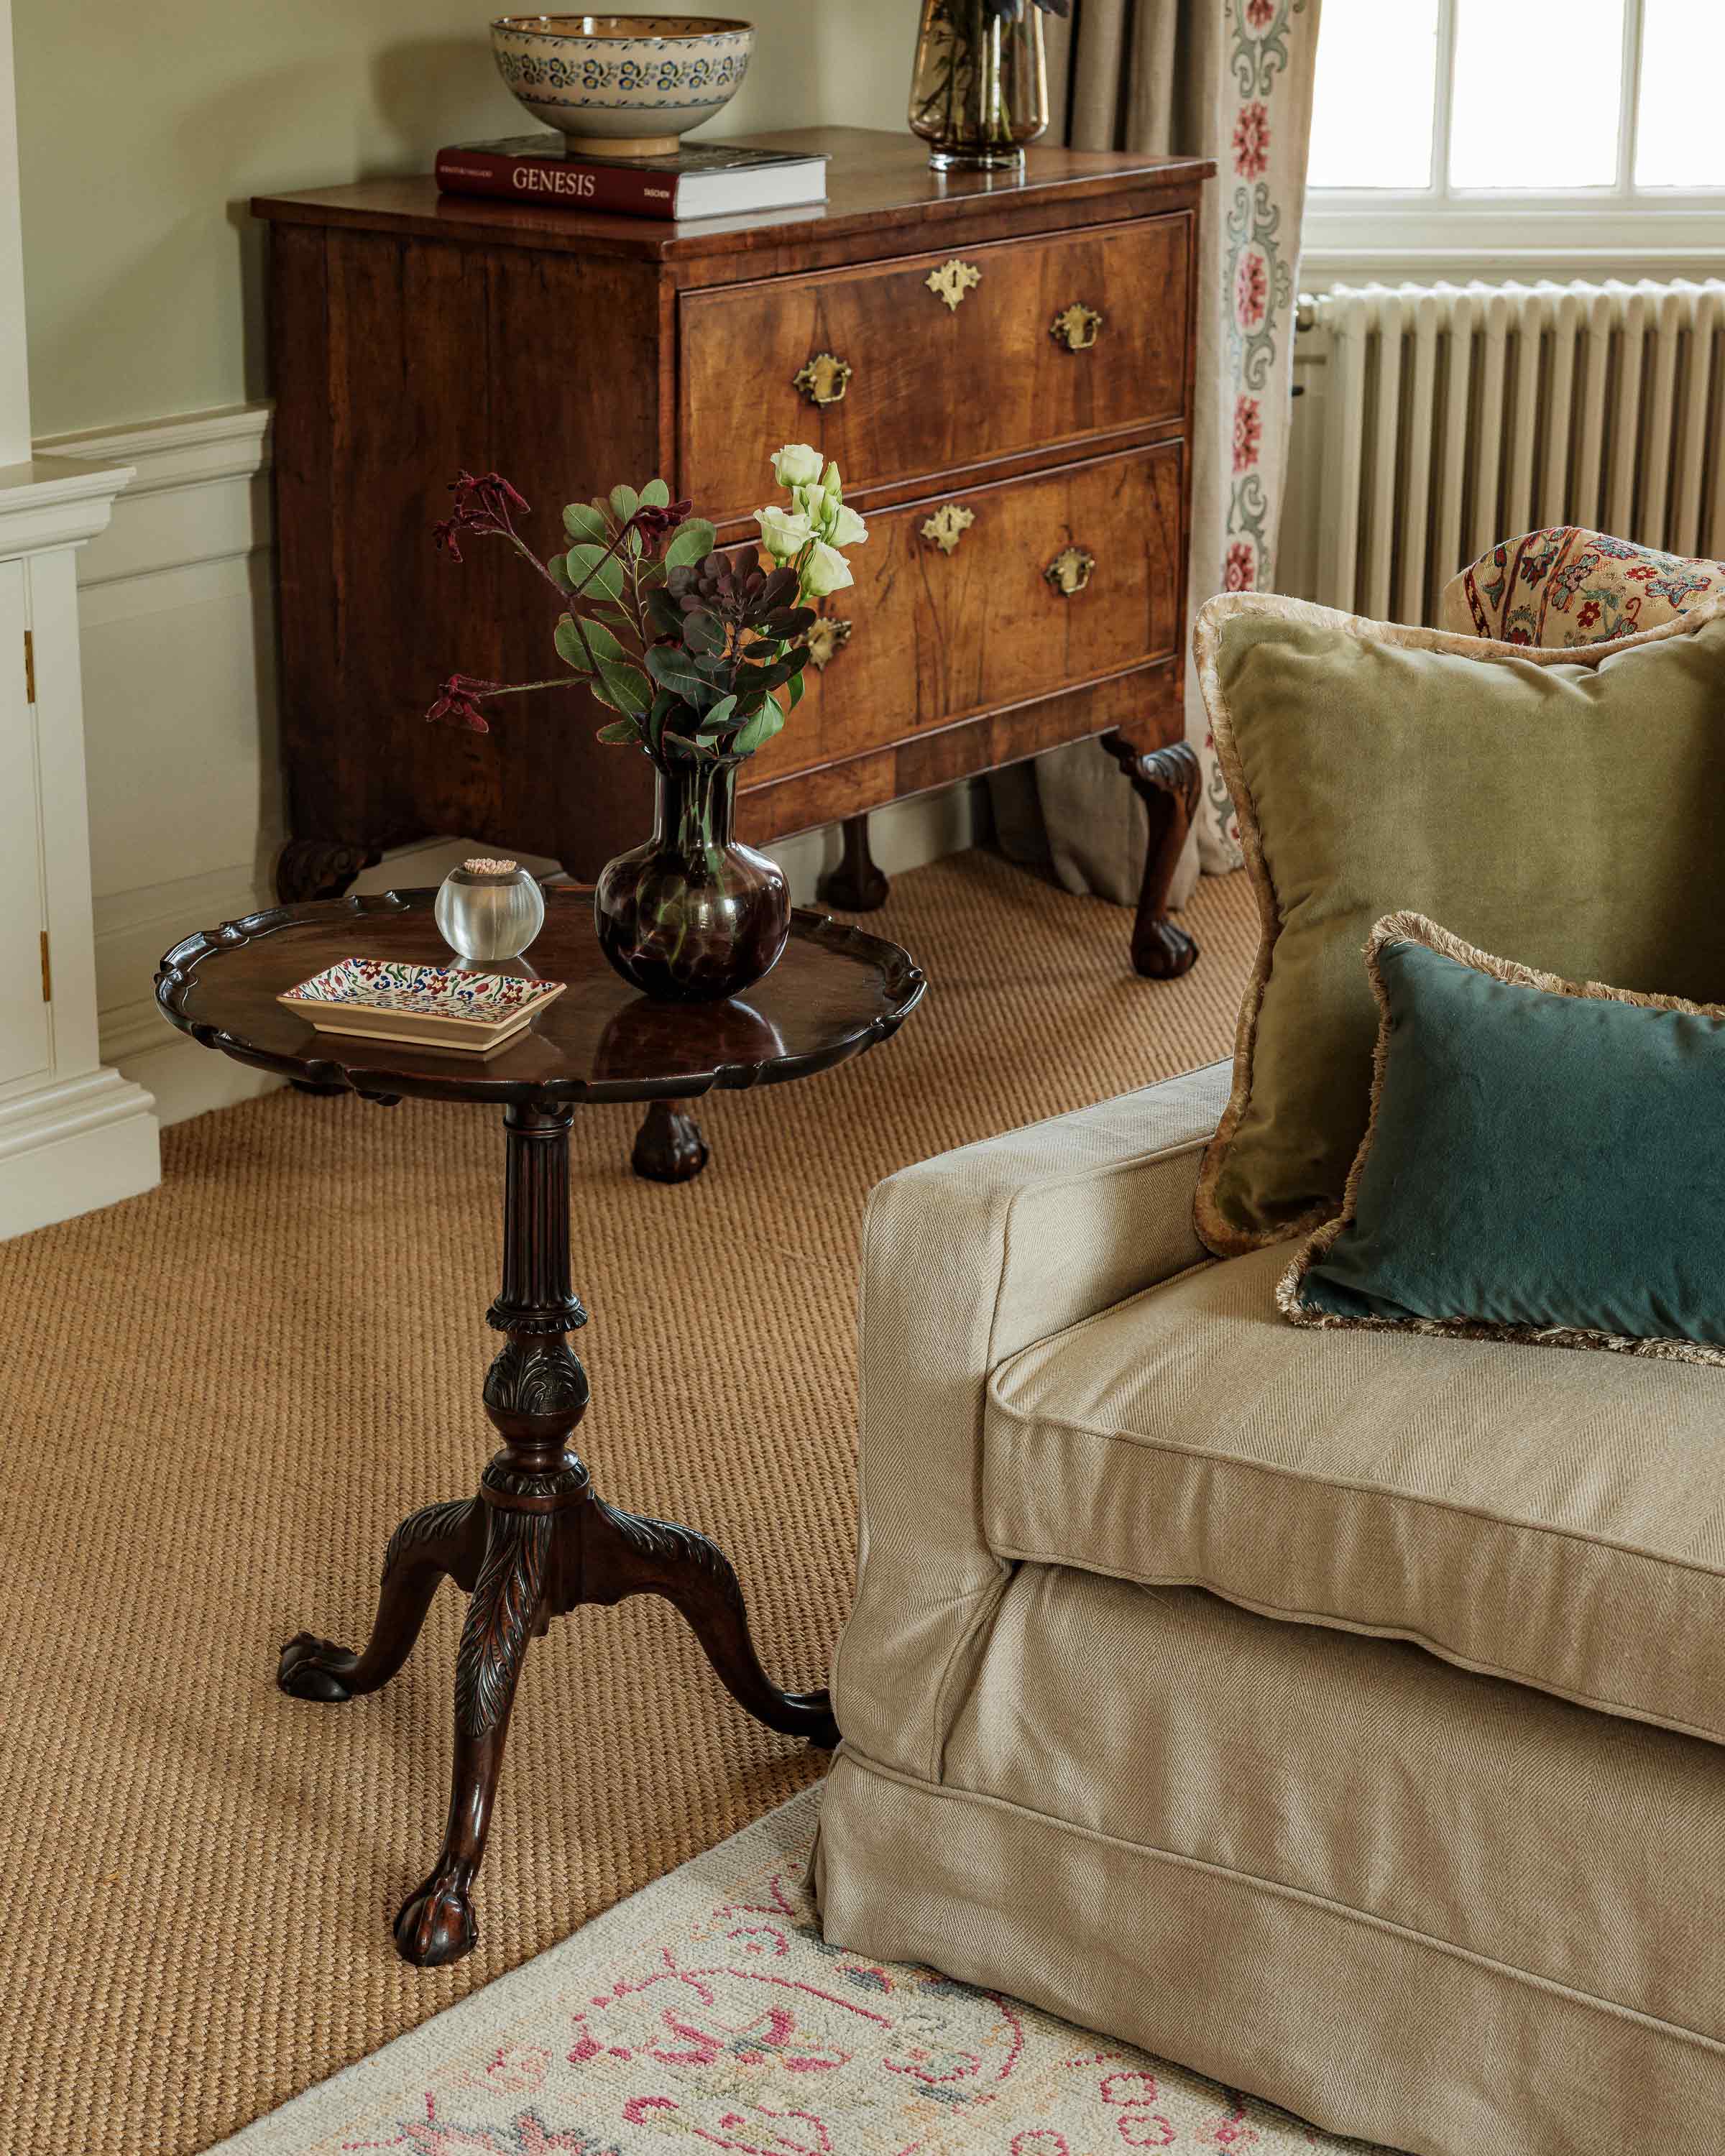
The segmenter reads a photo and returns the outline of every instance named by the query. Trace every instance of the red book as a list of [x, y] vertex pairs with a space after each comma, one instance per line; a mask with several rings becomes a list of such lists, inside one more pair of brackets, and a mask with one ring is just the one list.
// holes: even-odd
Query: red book
[[565, 153], [559, 137], [542, 134], [500, 141], [447, 146], [439, 151], [434, 172], [437, 184], [444, 192], [508, 198], [586, 211], [671, 219], [744, 213], [824, 200], [826, 159], [727, 142], [690, 146], [672, 156], [616, 160]]

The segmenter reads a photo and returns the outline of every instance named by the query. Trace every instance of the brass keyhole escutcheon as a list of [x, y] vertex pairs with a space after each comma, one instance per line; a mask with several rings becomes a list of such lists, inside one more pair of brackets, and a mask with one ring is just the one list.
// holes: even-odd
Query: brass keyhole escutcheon
[[1096, 567], [1095, 557], [1085, 550], [1075, 546], [1069, 546], [1060, 552], [1045, 568], [1044, 577], [1054, 590], [1069, 598], [1085, 588], [1090, 581]]
[[850, 363], [834, 353], [824, 352], [814, 355], [793, 378], [793, 385], [809, 403], [817, 407], [825, 407], [843, 401], [854, 372]]
[[1050, 333], [1055, 341], [1073, 352], [1088, 350], [1094, 346], [1105, 318], [1097, 310], [1076, 300], [1055, 317]]
[[823, 670], [850, 641], [855, 624], [850, 619], [834, 619], [821, 616], [811, 627], [807, 636], [810, 661], [818, 670]]
[[939, 269], [931, 272], [925, 281], [927, 288], [942, 300], [949, 310], [955, 311], [968, 292], [979, 284], [982, 272], [978, 268], [957, 258], [952, 258]]
[[923, 539], [949, 556], [953, 552], [965, 533], [975, 521], [975, 513], [971, 510], [949, 502], [926, 520], [921, 528]]

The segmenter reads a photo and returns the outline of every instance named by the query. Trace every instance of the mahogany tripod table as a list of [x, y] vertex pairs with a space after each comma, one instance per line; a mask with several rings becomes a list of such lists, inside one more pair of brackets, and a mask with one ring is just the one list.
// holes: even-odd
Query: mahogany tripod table
[[839, 1736], [825, 1691], [786, 1693], [767, 1676], [754, 1650], [737, 1574], [719, 1548], [696, 1530], [637, 1516], [604, 1502], [569, 1440], [589, 1401], [589, 1378], [566, 1337], [587, 1322], [569, 1278], [568, 1132], [579, 1102], [660, 1101], [809, 1076], [862, 1052], [894, 1032], [923, 993], [924, 977], [900, 947], [799, 909], [784, 957], [746, 1001], [670, 1009], [637, 997], [603, 959], [584, 899], [553, 891], [530, 960], [536, 973], [568, 985], [525, 1034], [490, 1057], [318, 1033], [275, 1001], [278, 995], [346, 956], [447, 963], [432, 916], [432, 891], [415, 891], [275, 909], [186, 938], [165, 957], [157, 979], [157, 1001], [172, 1024], [240, 1061], [393, 1106], [404, 1096], [487, 1102], [502, 1107], [506, 1144], [502, 1282], [486, 1322], [505, 1337], [484, 1384], [484, 1409], [504, 1441], [482, 1471], [477, 1496], [429, 1506], [403, 1522], [389, 1541], [372, 1636], [358, 1654], [302, 1632], [283, 1648], [277, 1682], [294, 1697], [333, 1703], [378, 1688], [403, 1666], [445, 1574], [471, 1596], [456, 1658], [454, 1757], [449, 1819], [438, 1860], [394, 1921], [398, 1950], [421, 1967], [454, 1962], [477, 1943], [470, 1887], [482, 1858], [514, 1694], [530, 1639], [572, 1609], [656, 1593], [680, 1610], [733, 1698], [770, 1727], [828, 1748]]

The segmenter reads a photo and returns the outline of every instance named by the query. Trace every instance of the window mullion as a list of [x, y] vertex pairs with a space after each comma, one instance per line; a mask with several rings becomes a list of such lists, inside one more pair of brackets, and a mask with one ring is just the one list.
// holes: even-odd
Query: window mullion
[[1617, 193], [1626, 206], [1633, 201], [1638, 140], [1644, 22], [1644, 0], [1625, 0], [1622, 74], [1623, 104], [1620, 116]]
[[1450, 198], [1450, 128], [1459, 0], [1440, 0], [1438, 29], [1439, 47], [1435, 99], [1432, 184], [1438, 200], [1447, 204]]

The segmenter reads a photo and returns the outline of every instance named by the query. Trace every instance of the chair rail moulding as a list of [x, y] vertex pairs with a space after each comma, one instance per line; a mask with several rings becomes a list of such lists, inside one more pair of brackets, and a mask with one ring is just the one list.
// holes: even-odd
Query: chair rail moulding
[[150, 1094], [100, 1063], [98, 1046], [90, 866], [76, 572], [77, 550], [108, 526], [114, 501], [132, 470], [41, 457], [0, 469], [0, 994], [7, 1015], [0, 1029], [0, 1237], [18, 1234], [153, 1188], [160, 1178], [158, 1128]]

